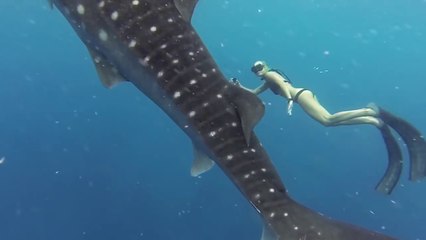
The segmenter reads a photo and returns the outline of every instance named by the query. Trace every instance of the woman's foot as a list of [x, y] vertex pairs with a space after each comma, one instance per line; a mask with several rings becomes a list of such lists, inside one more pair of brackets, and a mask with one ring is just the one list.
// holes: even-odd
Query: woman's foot
[[377, 125], [375, 125], [379, 128], [382, 128], [385, 124], [383, 120], [379, 118], [375, 118], [377, 119]]
[[371, 109], [374, 113], [374, 115], [372, 116], [379, 117], [380, 113], [380, 108], [374, 103], [372, 102], [367, 104], [367, 108]]

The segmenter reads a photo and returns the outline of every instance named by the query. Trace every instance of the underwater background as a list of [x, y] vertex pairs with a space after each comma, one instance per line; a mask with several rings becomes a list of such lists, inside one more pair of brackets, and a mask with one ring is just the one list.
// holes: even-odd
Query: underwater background
[[[42, 0], [0, 0], [0, 215], [0, 240], [74, 240], [201, 239], [205, 240], [230, 239], [260, 240], [262, 223], [256, 212], [218, 167], [196, 179], [189, 175], [193, 152], [190, 140], [159, 108], [130, 84], [122, 84], [108, 91], [101, 85], [87, 51], [63, 16]], [[237, 77], [245, 85], [254, 87], [261, 83], [249, 70], [253, 62], [260, 59], [285, 72], [297, 87], [308, 87], [331, 112], [360, 108], [372, 101], [413, 123], [421, 132], [426, 133], [426, 0], [420, 0], [263, 0], [200, 0], [193, 17], [193, 24], [227, 77]], [[426, 182], [415, 183], [407, 181], [409, 163], [405, 161], [403, 177], [391, 196], [385, 196], [373, 190], [386, 168], [386, 151], [379, 131], [372, 126], [351, 126], [326, 128], [311, 119], [296, 105], [290, 118], [286, 113], [286, 102], [268, 91], [259, 96], [266, 103], [266, 115], [257, 127], [256, 132], [278, 170], [291, 196], [303, 204], [328, 216], [407, 240], [426, 240]]]

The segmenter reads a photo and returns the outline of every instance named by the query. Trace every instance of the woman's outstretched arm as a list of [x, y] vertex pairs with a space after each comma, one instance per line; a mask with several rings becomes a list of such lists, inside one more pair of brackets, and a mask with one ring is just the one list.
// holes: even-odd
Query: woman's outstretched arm
[[253, 93], [257, 95], [263, 92], [267, 89], [268, 89], [268, 86], [266, 82], [265, 82], [261, 85], [258, 87], [254, 89], [251, 89], [243, 86], [237, 79], [233, 78], [234, 79], [231, 79], [235, 85], [240, 87], [245, 90]]

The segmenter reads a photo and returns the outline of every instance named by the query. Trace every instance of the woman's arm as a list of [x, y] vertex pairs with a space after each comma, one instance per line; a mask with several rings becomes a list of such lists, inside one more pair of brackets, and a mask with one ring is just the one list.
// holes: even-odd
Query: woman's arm
[[[265, 81], [263, 84], [256, 88], [250, 91], [253, 93], [257, 95], [263, 92], [269, 88], [267, 83]], [[247, 89], [246, 87], [245, 89]]]
[[288, 115], [292, 116], [292, 112], [293, 104], [294, 104], [293, 99], [290, 93], [289, 86], [288, 88], [288, 83], [284, 83], [283, 85], [282, 83], [282, 89], [284, 93], [286, 99], [287, 97], [288, 102], [287, 111]]
[[263, 92], [267, 89], [268, 89], [268, 86], [266, 82], [261, 85], [258, 87], [254, 89], [252, 89], [245, 87], [236, 79], [232, 79], [233, 83], [237, 86], [247, 91], [252, 92], [252, 93], [257, 95]]

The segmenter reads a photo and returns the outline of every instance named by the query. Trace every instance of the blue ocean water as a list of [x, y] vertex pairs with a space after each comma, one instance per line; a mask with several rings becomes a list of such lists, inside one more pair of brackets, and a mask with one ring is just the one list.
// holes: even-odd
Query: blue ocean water
[[[260, 239], [262, 224], [257, 214], [218, 167], [198, 178], [190, 178], [189, 171], [192, 160], [192, 147], [190, 141], [161, 110], [130, 84], [123, 84], [109, 90], [102, 87], [85, 48], [59, 11], [50, 9], [45, 1], [24, 0], [20, 1], [2, 0], [0, 6], [0, 158], [5, 160], [0, 164], [0, 240], [86, 240], [147, 239]], [[422, 132], [426, 132], [426, 120], [424, 92], [426, 88], [426, 0], [367, 1], [327, 0], [271, 0], [263, 1], [241, 0], [204, 0], [199, 3], [193, 18], [193, 24], [226, 75], [238, 77], [246, 86], [254, 87], [260, 82], [250, 71], [251, 64], [260, 58], [285, 72], [297, 86], [310, 88], [331, 112], [362, 107], [373, 101], [416, 125]], [[358, 126], [326, 128], [315, 122], [296, 106], [292, 117], [286, 116], [284, 100], [267, 91], [260, 96], [266, 105], [266, 116], [255, 130], [280, 173], [290, 195], [303, 204], [329, 216], [407, 240], [426, 240], [426, 182], [414, 183], [408, 181], [407, 163], [400, 183], [391, 196], [384, 196], [374, 191], [374, 187], [386, 168], [386, 152], [379, 132], [371, 126]]]

